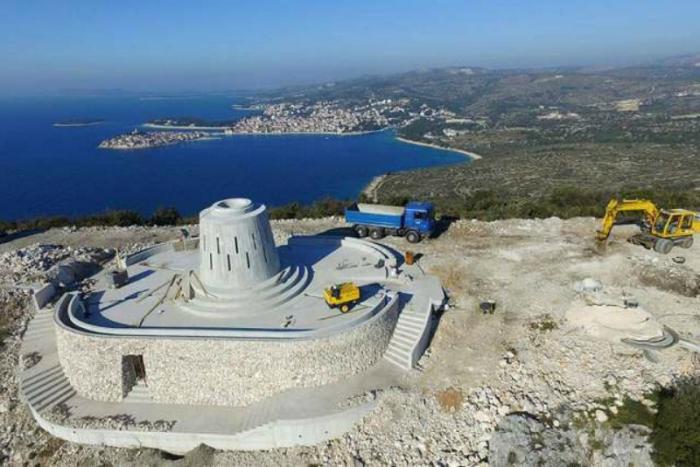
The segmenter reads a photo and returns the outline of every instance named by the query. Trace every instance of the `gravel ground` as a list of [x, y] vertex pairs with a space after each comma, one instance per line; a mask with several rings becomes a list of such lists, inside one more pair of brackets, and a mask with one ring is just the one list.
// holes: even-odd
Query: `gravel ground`
[[[0, 358], [0, 461], [14, 465], [312, 465], [565, 465], [573, 461], [583, 465], [650, 465], [646, 431], [634, 427], [616, 431], [607, 423], [627, 396], [651, 405], [643, 396], [659, 385], [667, 385], [680, 376], [699, 373], [695, 356], [677, 346], [650, 355], [623, 343], [607, 341], [568, 324], [566, 310], [592, 301], [622, 304], [623, 297], [632, 298], [656, 319], [690, 340], [700, 340], [700, 246], [662, 256], [623, 241], [634, 229], [618, 228], [603, 251], [594, 244], [595, 221], [589, 217], [569, 220], [458, 221], [438, 238], [410, 246], [401, 239], [384, 240], [400, 252], [410, 248], [420, 255], [419, 263], [424, 269], [440, 276], [449, 294], [449, 308], [440, 316], [430, 348], [420, 362], [420, 369], [406, 376], [403, 386], [380, 393], [377, 409], [343, 437], [317, 446], [256, 452], [217, 452], [202, 446], [179, 460], [159, 451], [77, 446], [51, 437], [37, 427], [18, 398], [16, 374], [20, 338], [30, 314], [28, 293], [11, 286], [55, 278], [56, 265], [72, 261], [106, 263], [115, 250], [126, 252], [181, 235], [179, 228], [107, 228], [57, 229], [12, 239], [0, 245], [0, 323], [5, 331]], [[343, 231], [340, 218], [274, 222], [273, 229], [278, 243], [295, 234]], [[585, 295], [576, 289], [585, 277], [601, 282], [603, 290]], [[497, 302], [494, 314], [484, 315], [477, 306], [483, 299]], [[685, 257], [683, 265], [672, 260], [678, 255]]]

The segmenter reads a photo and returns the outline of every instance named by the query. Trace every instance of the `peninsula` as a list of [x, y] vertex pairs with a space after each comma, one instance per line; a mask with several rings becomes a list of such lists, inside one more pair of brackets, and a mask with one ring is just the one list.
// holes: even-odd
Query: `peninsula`
[[133, 132], [121, 135], [102, 141], [98, 147], [104, 149], [125, 150], [142, 149], [169, 145], [187, 142], [214, 139], [211, 133], [198, 131], [176, 132], [171, 131], [153, 132], [141, 132], [135, 129]]

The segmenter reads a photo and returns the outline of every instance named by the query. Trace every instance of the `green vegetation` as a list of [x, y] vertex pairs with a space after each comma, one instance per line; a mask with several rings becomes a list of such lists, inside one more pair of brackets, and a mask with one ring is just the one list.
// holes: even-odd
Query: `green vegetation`
[[[654, 197], [655, 202], [670, 207], [698, 208], [693, 191], [700, 191], [700, 82], [700, 68], [695, 66], [698, 56], [681, 60], [662, 61], [652, 65], [610, 69], [489, 70], [477, 68], [447, 68], [418, 71], [382, 77], [370, 77], [334, 83], [330, 86], [304, 86], [260, 93], [257, 97], [260, 102], [286, 102], [306, 105], [328, 100], [339, 106], [377, 105], [400, 136], [410, 140], [473, 152], [484, 158], [470, 163], [392, 174], [379, 185], [377, 196], [382, 203], [397, 204], [406, 199], [434, 200], [444, 214], [485, 219], [585, 215], [600, 214], [610, 195], [627, 191], [644, 190], [660, 196], [676, 191], [694, 204], [668, 204]], [[568, 205], [562, 194], [577, 204]]]
[[[134, 211], [126, 210], [114, 210], [99, 214], [75, 217], [59, 216], [40, 217], [31, 219], [15, 221], [0, 221], [0, 232], [17, 231], [44, 230], [61, 227], [72, 226], [80, 227], [101, 226], [153, 225], [158, 226], [196, 224], [198, 220], [197, 216], [184, 217], [173, 207], [160, 207], [149, 217], [145, 217]], [[289, 219], [318, 218], [343, 215], [346, 207], [352, 204], [352, 200], [340, 200], [332, 198], [325, 198], [308, 205], [294, 203], [270, 208], [269, 212], [272, 219]]]
[[[662, 207], [685, 207], [691, 209], [700, 209], [700, 191], [670, 191], [662, 189], [583, 190], [572, 186], [563, 186], [552, 190], [548, 193], [536, 197], [504, 194], [493, 190], [479, 190], [468, 196], [448, 199], [442, 198], [435, 199], [436, 209], [440, 215], [461, 218], [474, 218], [482, 220], [492, 220], [514, 218], [544, 218], [555, 216], [565, 219], [580, 216], [591, 216], [602, 217], [609, 199], [614, 196], [621, 198], [649, 198]], [[408, 200], [406, 196], [387, 196], [379, 199], [382, 203], [402, 205]]]
[[[628, 398], [624, 398], [622, 406], [618, 408], [618, 413], [610, 416], [608, 422], [611, 427], [615, 429], [619, 429], [626, 425], [642, 425], [650, 428], [654, 428], [655, 416], [649, 408], [641, 402]], [[655, 395], [650, 395], [649, 400], [659, 400]]]
[[700, 388], [697, 380], [687, 380], [673, 388], [660, 392], [657, 413], [651, 439], [655, 449], [655, 460], [662, 465], [691, 466], [700, 465], [700, 419], [697, 415], [700, 411]]
[[[544, 218], [555, 216], [563, 219], [580, 216], [602, 216], [606, 205], [611, 196], [626, 198], [646, 198], [654, 200], [659, 206], [700, 209], [700, 191], [674, 191], [649, 189], [645, 190], [634, 189], [614, 191], [605, 190], [587, 191], [568, 186], [552, 190], [548, 195], [537, 197], [504, 196], [493, 190], [479, 190], [464, 199], [434, 199], [438, 216], [454, 219], [459, 218], [474, 218], [486, 221], [513, 218]], [[199, 221], [196, 216], [184, 217], [173, 207], [163, 207], [157, 209], [151, 217], [144, 217], [134, 211], [124, 210], [109, 211], [100, 214], [77, 217], [55, 216], [16, 221], [0, 221], [0, 232], [14, 231], [43, 230], [59, 227], [74, 226], [80, 227], [103, 226], [155, 225], [159, 226], [195, 224]], [[292, 203], [268, 209], [271, 219], [291, 219], [318, 218], [344, 215], [344, 210], [354, 201], [325, 198], [310, 204]], [[380, 203], [402, 206], [412, 199], [406, 195], [381, 198]], [[361, 196], [359, 202], [370, 202], [366, 197]]]
[[184, 126], [207, 127], [224, 127], [231, 126], [236, 123], [236, 120], [211, 121], [196, 117], [183, 116], [183, 117], [160, 118], [149, 121], [148, 124], [170, 126]]
[[530, 322], [530, 329], [543, 332], [551, 331], [556, 329], [559, 327], [557, 323], [549, 314], [545, 314], [536, 321]]
[[269, 212], [272, 219], [290, 219], [317, 218], [343, 215], [345, 208], [352, 204], [352, 201], [346, 200], [340, 200], [326, 197], [309, 205], [304, 205], [297, 203], [292, 203], [285, 205], [271, 208]]
[[177, 210], [173, 207], [160, 207], [155, 211], [153, 215], [150, 219], [148, 223], [154, 225], [162, 226], [165, 225], [178, 225], [183, 223], [182, 217]]
[[653, 457], [656, 463], [663, 466], [695, 466], [700, 465], [700, 419], [697, 415], [700, 411], [700, 386], [697, 378], [688, 378], [677, 382], [675, 386], [659, 390], [648, 398], [656, 402], [656, 413], [640, 402], [626, 399], [618, 414], [612, 416], [608, 423], [614, 428], [619, 428], [625, 425], [643, 425], [649, 427], [652, 431], [649, 438], [654, 448]]
[[103, 213], [78, 217], [56, 216], [41, 217], [16, 221], [0, 221], [0, 232], [15, 231], [44, 230], [52, 228], [71, 226], [81, 227], [102, 226], [119, 226], [123, 227], [134, 225], [178, 225], [184, 223], [188, 219], [183, 219], [176, 209], [172, 207], [163, 207], [157, 209], [152, 217], [144, 217], [135, 211], [127, 210], [119, 210], [107, 211]]

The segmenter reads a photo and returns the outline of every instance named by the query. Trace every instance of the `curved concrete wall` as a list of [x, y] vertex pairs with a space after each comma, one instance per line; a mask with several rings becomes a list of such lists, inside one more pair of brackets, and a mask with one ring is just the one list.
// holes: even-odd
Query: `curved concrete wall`
[[280, 264], [265, 205], [254, 205], [249, 199], [233, 198], [215, 203], [200, 213], [200, 277], [205, 285], [215, 288], [243, 288], [257, 284], [271, 277], [280, 270]]
[[77, 392], [85, 398], [108, 401], [120, 401], [135, 383], [135, 375], [123, 357], [131, 355], [142, 356], [145, 366], [148, 389], [155, 401], [169, 403], [244, 406], [291, 388], [320, 386], [363, 371], [376, 363], [384, 354], [398, 317], [398, 297], [393, 298], [372, 318], [356, 326], [332, 336], [300, 340], [291, 339], [257, 340], [161, 337], [157, 338], [92, 335], [70, 328], [66, 306], [73, 307], [76, 313], [81, 305], [78, 299], [60, 302], [64, 308], [57, 310], [57, 342], [60, 361], [66, 375]]

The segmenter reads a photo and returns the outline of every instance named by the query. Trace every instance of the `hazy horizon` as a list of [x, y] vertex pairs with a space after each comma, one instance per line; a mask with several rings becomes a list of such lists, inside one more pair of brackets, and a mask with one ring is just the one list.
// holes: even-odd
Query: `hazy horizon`
[[491, 68], [526, 68], [636, 64], [700, 51], [699, 2], [682, 1], [670, 2], [638, 2], [626, 0], [611, 5], [604, 1], [572, 2], [539, 1], [526, 5], [513, 1], [477, 2], [442, 1], [431, 4], [416, 1], [371, 3], [366, 1], [325, 3], [317, 1], [289, 4], [280, 1], [231, 3], [217, 0], [198, 7], [181, 1], [168, 2], [168, 9], [129, 0], [115, 5], [99, 5], [86, 1], [71, 2], [70, 7], [45, 0], [28, 3], [12, 0], [0, 6], [0, 59], [4, 65], [0, 80], [0, 96], [91, 92], [104, 89], [118, 89], [131, 92], [215, 92], [259, 89], [315, 83], [446, 66], [473, 66]]

